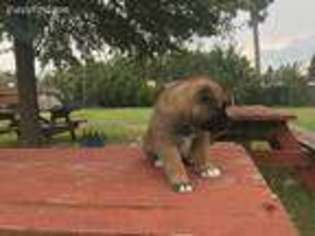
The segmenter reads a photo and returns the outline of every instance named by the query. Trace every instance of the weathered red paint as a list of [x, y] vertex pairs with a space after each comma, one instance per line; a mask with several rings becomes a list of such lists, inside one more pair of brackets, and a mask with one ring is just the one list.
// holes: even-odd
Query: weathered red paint
[[295, 120], [297, 117], [288, 112], [282, 111], [276, 111], [276, 110], [269, 107], [264, 106], [260, 105], [254, 105], [250, 106], [232, 106], [227, 109], [227, 113], [229, 117], [233, 120], [242, 120], [242, 121], [246, 120], [253, 121], [253, 120], [260, 121], [268, 121], [273, 120], [282, 121], [286, 122], [290, 120]]
[[66, 234], [71, 233], [86, 235], [190, 235], [232, 236], [239, 235], [246, 236], [259, 235], [278, 236], [282, 235], [289, 236], [297, 235], [294, 227], [279, 200], [273, 197], [258, 171], [244, 149], [233, 144], [224, 143], [213, 146], [210, 151], [216, 162], [223, 170], [223, 176], [217, 179], [209, 180], [201, 180], [192, 175], [195, 188], [194, 192], [190, 194], [177, 194], [173, 192], [163, 177], [163, 172], [150, 166], [139, 149], [121, 146], [112, 146], [102, 149], [53, 149], [31, 150], [0, 150], [0, 233], [9, 230], [16, 232], [35, 234], [51, 233], [50, 235], [62, 232]]

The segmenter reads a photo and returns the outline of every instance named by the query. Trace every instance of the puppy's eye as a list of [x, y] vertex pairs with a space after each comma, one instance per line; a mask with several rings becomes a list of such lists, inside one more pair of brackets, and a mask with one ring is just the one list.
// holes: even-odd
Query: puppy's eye
[[208, 104], [212, 103], [212, 99], [209, 95], [205, 94], [203, 95], [201, 95], [200, 100], [202, 103], [207, 103]]

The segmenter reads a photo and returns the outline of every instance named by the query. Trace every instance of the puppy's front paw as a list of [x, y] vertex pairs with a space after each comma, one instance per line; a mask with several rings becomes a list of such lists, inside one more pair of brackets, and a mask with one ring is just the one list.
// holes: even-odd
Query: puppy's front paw
[[204, 170], [200, 172], [200, 176], [203, 178], [216, 178], [220, 176], [221, 176], [222, 173], [220, 169], [216, 167], [209, 167]]
[[174, 184], [173, 187], [176, 192], [181, 193], [189, 193], [193, 191], [193, 188], [191, 183], [176, 183], [178, 184]]
[[154, 163], [154, 167], [158, 168], [162, 168], [163, 166], [163, 160], [161, 159], [155, 159], [153, 165]]

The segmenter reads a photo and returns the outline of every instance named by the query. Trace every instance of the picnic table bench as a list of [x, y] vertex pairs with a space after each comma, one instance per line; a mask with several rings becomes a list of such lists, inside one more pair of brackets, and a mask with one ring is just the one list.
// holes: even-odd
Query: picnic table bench
[[[69, 132], [72, 140], [76, 140], [76, 135], [75, 131], [81, 123], [86, 122], [83, 120], [71, 120], [70, 115], [74, 110], [67, 107], [60, 107], [49, 110], [45, 110], [45, 112], [49, 112], [50, 119], [40, 115], [39, 117], [40, 121], [41, 130], [44, 137], [49, 138], [57, 134], [65, 132]], [[19, 120], [18, 115], [16, 109], [0, 109], [0, 121], [7, 121], [8, 125], [0, 129], [0, 133], [16, 132], [19, 136]]]
[[[72, 140], [76, 140], [76, 135], [75, 131], [81, 123], [86, 122], [83, 120], [72, 120], [70, 117], [71, 113], [77, 109], [78, 109], [78, 106], [70, 105], [63, 105], [59, 106], [56, 106], [49, 109], [44, 109], [40, 111], [43, 113], [48, 113], [50, 118], [47, 118], [41, 115], [39, 115], [41, 130], [44, 137], [49, 138], [57, 134], [65, 132], [69, 132], [71, 136]], [[4, 122], [7, 124], [0, 126], [0, 134], [12, 132], [19, 134], [19, 116], [17, 111], [18, 97], [16, 89], [7, 87], [0, 86], [0, 122]]]
[[315, 153], [315, 133], [303, 130], [304, 131], [295, 131], [295, 135], [297, 139], [300, 144], [301, 145], [307, 150], [312, 153]]
[[42, 122], [41, 128], [43, 133], [45, 137], [49, 138], [54, 135], [59, 133], [68, 132], [69, 132], [72, 140], [74, 141], [77, 139], [75, 131], [79, 126], [81, 124], [87, 121], [83, 120], [74, 120], [70, 118], [71, 113], [78, 109], [78, 107], [77, 106], [69, 105], [63, 105], [65, 106], [60, 106], [54, 107], [48, 110], [45, 111], [49, 113], [50, 119], [45, 118], [41, 116], [40, 117], [40, 118]]
[[231, 139], [245, 142], [249, 140], [267, 140], [273, 147], [277, 149], [284, 148], [288, 146], [288, 136], [294, 136], [288, 127], [288, 122], [297, 118], [289, 113], [276, 111], [274, 109], [263, 106], [256, 106], [232, 106], [227, 109], [227, 114], [229, 118], [230, 122], [229, 126], [228, 131], [224, 138], [227, 139]]
[[[286, 112], [275, 110], [275, 109], [259, 105], [254, 106], [232, 106], [227, 109], [227, 113], [230, 123], [226, 132], [218, 139], [224, 141], [235, 141], [240, 143], [254, 154], [258, 154], [260, 152], [258, 151], [251, 150], [250, 145], [251, 141], [267, 141], [272, 149], [271, 153], [273, 157], [281, 162], [293, 163], [297, 164], [300, 163], [301, 158], [304, 154], [302, 147], [293, 131], [289, 127], [289, 122], [295, 120], [297, 117]], [[264, 161], [266, 164], [266, 159]]]

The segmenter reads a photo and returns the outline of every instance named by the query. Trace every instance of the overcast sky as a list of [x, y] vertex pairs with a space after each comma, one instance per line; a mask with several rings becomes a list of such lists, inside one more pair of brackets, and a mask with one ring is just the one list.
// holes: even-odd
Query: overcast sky
[[[261, 46], [264, 66], [271, 65], [277, 66], [282, 63], [298, 60], [305, 62], [309, 60], [310, 56], [315, 53], [315, 15], [314, 11], [315, 7], [315, 0], [275, 0], [275, 2], [269, 9], [269, 15], [267, 21], [260, 26], [261, 34]], [[251, 31], [247, 29], [239, 30], [235, 35], [235, 38], [241, 51], [251, 59], [253, 54], [252, 39]], [[11, 53], [0, 56], [0, 71], [14, 70], [14, 61]], [[209, 47], [208, 43], [206, 40], [205, 45]]]
[[307, 37], [314, 34], [315, 22], [315, 16], [314, 12], [315, 6], [315, 1], [311, 0], [276, 0], [274, 4], [270, 7], [269, 12], [270, 12], [269, 17], [266, 22], [262, 27], [263, 40], [265, 39], [268, 43], [277, 42], [281, 42], [286, 43], [301, 37]]
[[[311, 0], [275, 0], [274, 4], [269, 7], [269, 15], [265, 23], [261, 25], [260, 29], [261, 35], [261, 46], [263, 57], [263, 61], [265, 65], [274, 63], [289, 62], [296, 60], [307, 61], [311, 55], [315, 53], [315, 16], [314, 12], [315, 6], [315, 1]], [[246, 32], [237, 34], [238, 36], [246, 54], [251, 58], [253, 54], [252, 37], [248, 29]], [[286, 58], [290, 56], [296, 58]]]

